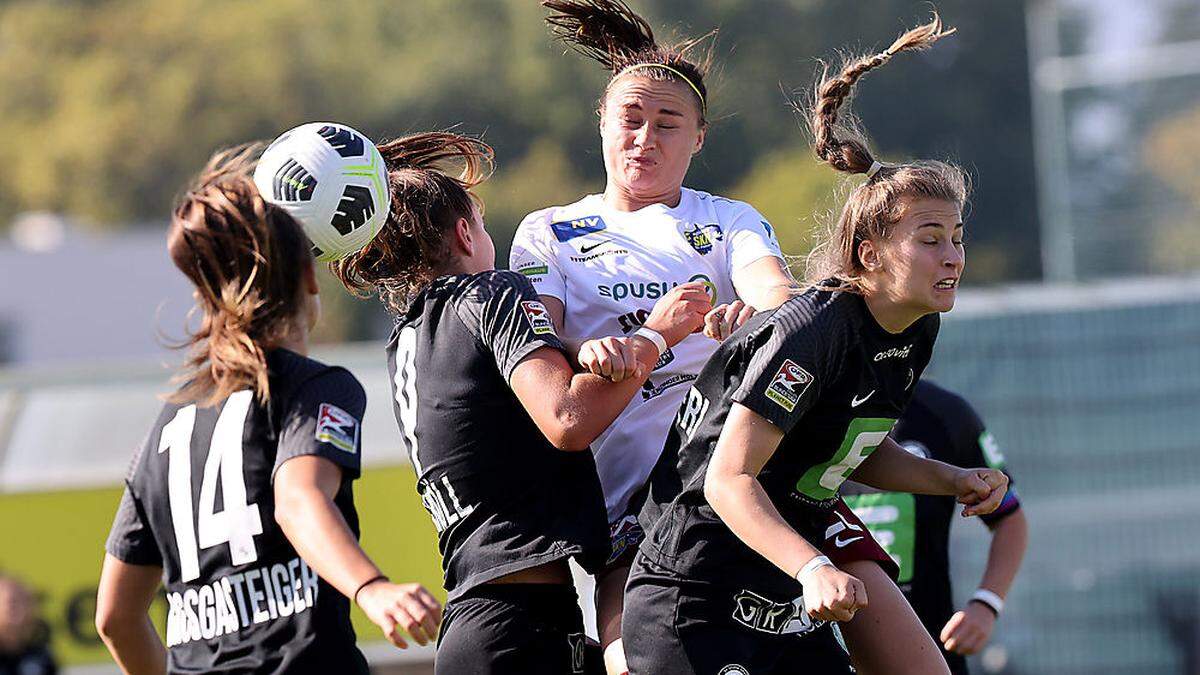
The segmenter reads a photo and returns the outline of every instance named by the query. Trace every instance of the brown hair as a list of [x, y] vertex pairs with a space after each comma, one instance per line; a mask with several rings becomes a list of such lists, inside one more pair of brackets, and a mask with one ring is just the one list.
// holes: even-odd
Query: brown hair
[[806, 278], [809, 284], [818, 285], [833, 279], [833, 288], [861, 292], [862, 265], [858, 255], [859, 244], [865, 240], [885, 240], [902, 216], [906, 198], [928, 198], [949, 201], [964, 207], [969, 191], [969, 178], [959, 166], [939, 161], [915, 161], [897, 165], [881, 165], [872, 171], [876, 161], [852, 118], [839, 123], [839, 113], [860, 77], [886, 63], [899, 52], [929, 49], [938, 39], [953, 33], [955, 29], [944, 29], [940, 18], [935, 12], [932, 21], [900, 35], [885, 51], [872, 55], [848, 59], [835, 77], [830, 77], [827, 69], [823, 71], [808, 113], [809, 126], [818, 158], [840, 172], [851, 174], [870, 174], [866, 182], [852, 189], [837, 220], [809, 255]]
[[446, 235], [460, 218], [472, 219], [474, 208], [482, 209], [482, 203], [469, 191], [490, 176], [493, 154], [491, 147], [479, 140], [446, 132], [427, 132], [395, 139], [378, 147], [387, 167], [391, 204], [387, 221], [370, 243], [352, 255], [330, 264], [330, 271], [353, 293], [362, 297], [376, 293], [388, 309], [397, 314], [404, 312], [414, 296], [442, 270], [450, 258], [450, 247]]
[[683, 84], [698, 97], [699, 122], [702, 127], [707, 124], [707, 90], [703, 80], [711, 67], [711, 52], [694, 61], [688, 58], [688, 53], [697, 44], [715, 33], [669, 45], [659, 45], [648, 23], [620, 0], [543, 0], [542, 5], [553, 11], [546, 19], [557, 39], [581, 54], [597, 61], [613, 74], [599, 102], [599, 112], [603, 112], [605, 100], [614, 83], [634, 67], [638, 76], [657, 81], [675, 81], [684, 80]]
[[200, 326], [179, 346], [192, 349], [177, 380], [186, 384], [168, 399], [175, 402], [196, 401], [203, 405], [214, 405], [240, 389], [252, 388], [261, 402], [269, 400], [270, 393], [265, 351], [286, 334], [301, 307], [302, 268], [313, 260], [309, 244], [300, 226], [286, 211], [263, 200], [250, 175], [263, 145], [250, 143], [215, 154], [186, 193], [176, 203], [168, 237], [168, 251], [173, 262], [195, 286], [194, 296], [202, 316]]

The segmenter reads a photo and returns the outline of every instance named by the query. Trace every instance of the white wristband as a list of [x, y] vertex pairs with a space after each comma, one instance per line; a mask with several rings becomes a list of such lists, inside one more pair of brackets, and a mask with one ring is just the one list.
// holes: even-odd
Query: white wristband
[[634, 335], [643, 337], [651, 341], [657, 347], [659, 357], [667, 351], [668, 347], [664, 338], [661, 334], [654, 330], [645, 326], [640, 326], [634, 333]]
[[795, 579], [803, 585], [807, 585], [805, 579], [817, 569], [824, 566], [833, 566], [833, 564], [827, 556], [823, 555], [818, 555], [806, 563], [795, 575]]
[[999, 595], [989, 590], [982, 588], [978, 588], [974, 593], [970, 599], [974, 601], [978, 601], [992, 609], [997, 616], [1003, 611], [1004, 601]]

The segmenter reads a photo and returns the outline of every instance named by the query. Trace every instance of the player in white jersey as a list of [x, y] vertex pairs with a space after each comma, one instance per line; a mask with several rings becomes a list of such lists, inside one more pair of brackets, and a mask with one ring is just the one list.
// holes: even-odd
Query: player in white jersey
[[[581, 363], [616, 380], [630, 373], [604, 359], [594, 340], [639, 334], [655, 342], [655, 336], [640, 326], [658, 298], [678, 284], [699, 279], [709, 286], [715, 308], [707, 317], [705, 333], [722, 339], [758, 309], [774, 308], [786, 300], [793, 285], [771, 226], [751, 205], [682, 187], [692, 156], [701, 149], [707, 128], [706, 67], [685, 57], [690, 42], [678, 47], [658, 45], [648, 24], [618, 0], [545, 0], [552, 13], [547, 19], [563, 42], [606, 66], [613, 74], [599, 103], [600, 127], [607, 177], [605, 190], [570, 205], [539, 210], [524, 218], [513, 241], [510, 266], [530, 278], [568, 346], [578, 349]], [[631, 554], [642, 537], [636, 519], [637, 497], [660, 453], [672, 418], [689, 386], [718, 344], [703, 335], [693, 335], [663, 354], [641, 392], [592, 446], [605, 495], [614, 547], [609, 569], [597, 578], [596, 606], [599, 632], [609, 673], [622, 673], [626, 669], [619, 641], [623, 587]]]

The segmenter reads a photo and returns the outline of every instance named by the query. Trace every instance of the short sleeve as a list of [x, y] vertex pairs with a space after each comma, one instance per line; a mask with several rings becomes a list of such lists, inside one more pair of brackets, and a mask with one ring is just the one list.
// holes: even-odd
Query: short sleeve
[[132, 490], [127, 486], [120, 501], [114, 521], [105, 546], [107, 552], [114, 557], [128, 564], [163, 566], [162, 556], [140, 501], [136, 498]]
[[341, 368], [332, 368], [303, 382], [287, 402], [282, 421], [272, 479], [282, 464], [291, 458], [309, 455], [321, 456], [342, 468], [345, 480], [353, 480], [361, 474], [361, 426], [366, 404], [366, 395], [361, 385], [353, 375]]
[[819, 326], [807, 325], [788, 331], [784, 325], [769, 322], [762, 327], [770, 331], [768, 336], [763, 332], [761, 339], [749, 339], [746, 348], [749, 362], [742, 382], [730, 398], [770, 421], [787, 434], [812, 407], [819, 397], [822, 387], [828, 385], [841, 356], [829, 335], [823, 335]]
[[733, 222], [726, 226], [728, 269], [730, 275], [753, 262], [768, 256], [783, 259], [783, 255], [773, 228], [766, 219], [757, 210], [746, 204], [738, 203], [741, 208], [737, 211]]
[[565, 277], [557, 262], [556, 246], [550, 234], [549, 222], [550, 210], [544, 210], [528, 215], [518, 228], [511, 244], [509, 265], [510, 269], [526, 277], [532, 284], [538, 294], [552, 296], [566, 302], [566, 286]]
[[538, 293], [528, 278], [513, 271], [492, 271], [477, 275], [470, 289], [458, 299], [456, 308], [465, 325], [494, 357], [496, 365], [506, 381], [510, 380], [513, 371], [522, 360], [541, 347], [548, 347], [566, 352], [547, 309], [538, 299]]

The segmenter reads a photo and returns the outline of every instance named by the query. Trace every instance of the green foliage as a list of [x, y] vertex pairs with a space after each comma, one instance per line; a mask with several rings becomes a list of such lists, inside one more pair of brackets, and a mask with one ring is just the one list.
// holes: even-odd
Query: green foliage
[[759, 160], [749, 174], [730, 191], [730, 196], [751, 203], [772, 223], [783, 251], [790, 257], [794, 274], [803, 274], [802, 258], [810, 251], [819, 235], [836, 217], [841, 205], [846, 183], [835, 171], [817, 161], [809, 150], [801, 145], [770, 153]]
[[[550, 41], [539, 5], [531, 0], [360, 0], [349, 5], [297, 0], [248, 3], [229, 0], [96, 0], [12, 0], [0, 4], [0, 162], [0, 229], [22, 210], [55, 210], [104, 228], [164, 219], [174, 196], [217, 147], [269, 137], [302, 122], [336, 118], [380, 140], [419, 130], [446, 128], [482, 135], [497, 149], [498, 173], [484, 192], [500, 251], [507, 247], [507, 232], [524, 213], [600, 190], [604, 180], [593, 108], [607, 78], [602, 69]], [[633, 0], [664, 39], [721, 31], [711, 46], [716, 68], [709, 80], [712, 129], [688, 179], [691, 187], [745, 197], [779, 223], [789, 250], [804, 252], [807, 242], [822, 173], [808, 163], [797, 122], [780, 88], [808, 90], [817, 67], [813, 57], [835, 58], [840, 48], [862, 51], [888, 43], [901, 29], [927, 17], [928, 4], [914, 0], [878, 0], [867, 13], [856, 3], [814, 0], [768, 2], [700, 0]], [[997, 250], [1019, 262], [997, 268], [1021, 277], [1036, 273], [1036, 244], [1021, 3], [978, 3], [944, 0], [937, 3], [945, 19], [961, 32], [927, 54], [906, 55], [865, 79], [854, 105], [877, 149], [891, 157], [955, 158], [977, 172], [985, 189], [976, 196], [972, 222], [977, 240], [1000, 244]]]

